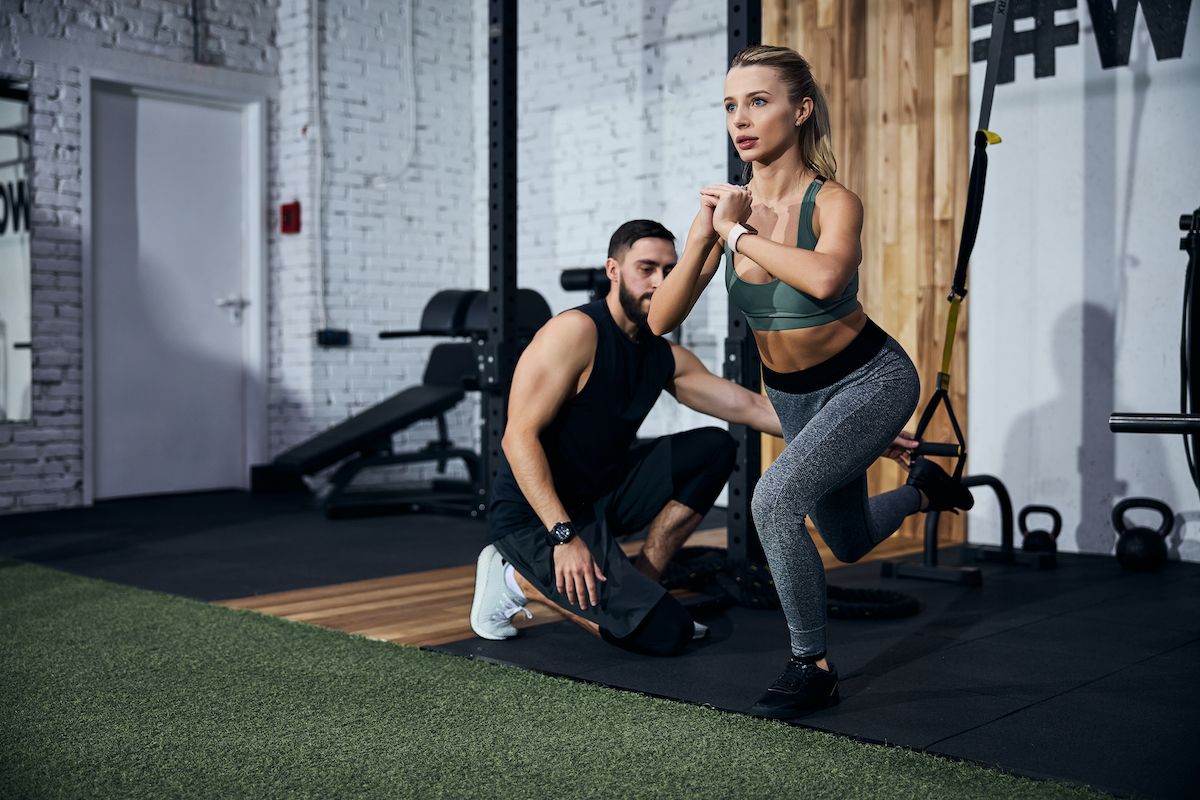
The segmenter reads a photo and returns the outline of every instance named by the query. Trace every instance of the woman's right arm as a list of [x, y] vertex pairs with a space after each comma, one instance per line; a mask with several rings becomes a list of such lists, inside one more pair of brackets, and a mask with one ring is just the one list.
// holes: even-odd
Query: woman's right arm
[[657, 335], [662, 335], [676, 328], [687, 317], [719, 266], [723, 248], [718, 246], [719, 238], [712, 226], [713, 209], [715, 204], [710, 197], [702, 196], [701, 207], [689, 231], [685, 244], [683, 255], [653, 294], [648, 315], [648, 323], [651, 331]]

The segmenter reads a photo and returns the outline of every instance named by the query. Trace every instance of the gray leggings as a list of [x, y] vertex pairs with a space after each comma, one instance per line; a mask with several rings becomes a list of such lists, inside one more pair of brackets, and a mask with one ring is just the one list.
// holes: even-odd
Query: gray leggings
[[910, 358], [890, 336], [880, 350], [863, 365], [829, 385], [798, 394], [767, 387], [767, 393], [781, 421], [787, 448], [762, 475], [752, 497], [752, 512], [784, 610], [794, 655], [812, 658], [826, 651], [826, 584], [821, 557], [806, 528], [805, 517], [811, 518], [825, 542], [841, 562], [855, 562], [898, 529], [905, 517], [919, 511], [920, 495], [911, 485], [868, 498], [865, 471], [884, 452], [911, 417], [919, 398], [919, 379]]

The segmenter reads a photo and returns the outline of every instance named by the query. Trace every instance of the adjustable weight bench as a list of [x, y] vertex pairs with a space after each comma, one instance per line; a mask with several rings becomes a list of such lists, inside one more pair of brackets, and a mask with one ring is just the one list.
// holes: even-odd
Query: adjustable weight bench
[[[329, 480], [330, 491], [323, 503], [329, 518], [404, 510], [419, 510], [477, 515], [476, 489], [479, 479], [479, 457], [474, 451], [456, 447], [448, 437], [445, 413], [462, 401], [478, 369], [472, 345], [455, 343], [434, 346], [421, 385], [410, 387], [278, 456], [272, 464], [277, 471], [310, 475], [358, 453], [340, 466]], [[346, 491], [350, 483], [365, 468], [436, 461], [438, 474], [444, 473], [448, 459], [462, 459], [471, 477], [468, 481], [435, 480], [430, 491]], [[431, 418], [437, 421], [438, 438], [416, 451], [397, 454], [393, 449], [392, 435], [416, 423]]]
[[[255, 467], [260, 484], [278, 483], [285, 475], [297, 479], [344, 461], [331, 477], [323, 505], [329, 518], [409, 511], [479, 515], [483, 512], [479, 455], [472, 450], [456, 447], [448, 436], [445, 414], [465, 398], [466, 391], [479, 391], [480, 356], [476, 344], [467, 342], [437, 344], [431, 352], [421, 384], [409, 388], [353, 416], [277, 456], [267, 468]], [[379, 336], [385, 339], [424, 336], [457, 337], [481, 337], [486, 335], [486, 293], [472, 290], [448, 290], [437, 293], [425, 307], [418, 331], [384, 331]], [[347, 491], [350, 483], [363, 469], [409, 463], [436, 462], [438, 474], [444, 474], [449, 459], [461, 459], [470, 475], [468, 480], [435, 479], [429, 489]], [[518, 326], [526, 342], [550, 316], [549, 307], [539, 294], [525, 288], [518, 293]], [[393, 450], [392, 435], [425, 419], [436, 419], [439, 437], [417, 451], [398, 453]]]

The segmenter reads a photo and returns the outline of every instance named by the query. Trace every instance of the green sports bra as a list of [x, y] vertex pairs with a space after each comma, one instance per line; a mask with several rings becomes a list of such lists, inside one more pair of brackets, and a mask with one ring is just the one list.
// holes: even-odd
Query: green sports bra
[[[839, 299], [824, 301], [807, 294], [777, 279], [762, 284], [746, 282], [738, 276], [733, 264], [733, 251], [725, 244], [726, 264], [725, 280], [730, 300], [745, 314], [750, 329], [762, 331], [774, 331], [813, 327], [837, 320], [852, 313], [858, 307], [857, 294], [859, 282], [857, 271]], [[818, 176], [807, 189], [801, 204], [796, 247], [810, 251], [815, 249], [818, 240], [812, 231], [812, 219], [816, 196], [824, 182], [824, 178]]]

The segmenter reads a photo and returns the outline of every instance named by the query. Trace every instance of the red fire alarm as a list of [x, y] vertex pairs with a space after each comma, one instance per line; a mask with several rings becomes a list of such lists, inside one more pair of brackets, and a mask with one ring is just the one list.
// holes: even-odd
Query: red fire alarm
[[281, 233], [286, 234], [295, 234], [301, 232], [301, 210], [300, 203], [298, 201], [281, 205]]

